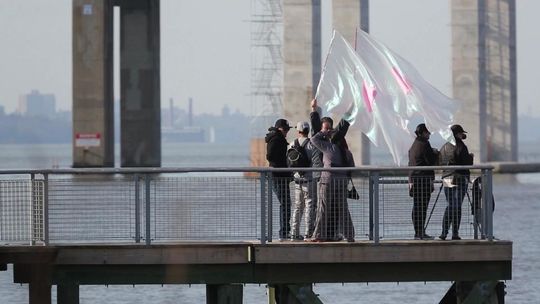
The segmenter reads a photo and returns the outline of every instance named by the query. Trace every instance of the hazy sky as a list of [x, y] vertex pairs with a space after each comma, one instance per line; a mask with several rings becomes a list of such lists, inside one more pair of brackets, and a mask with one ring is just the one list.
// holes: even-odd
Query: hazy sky
[[[169, 98], [174, 98], [176, 106], [186, 108], [188, 98], [193, 96], [195, 103], [195, 113], [218, 113], [225, 104], [249, 114], [250, 54], [250, 0], [161, 0], [162, 57], [162, 107], [167, 107]], [[57, 98], [57, 108], [66, 110], [71, 109], [71, 0], [0, 0], [0, 103], [8, 113], [16, 109], [18, 95], [37, 89], [45, 93], [54, 93]], [[414, 64], [425, 78], [444, 93], [451, 95], [450, 13], [448, 0], [370, 0], [371, 33]], [[540, 117], [540, 91], [537, 83], [540, 67], [540, 40], [534, 26], [540, 7], [540, 0], [517, 0], [518, 98], [518, 112]], [[323, 45], [328, 45], [331, 32], [330, 21], [330, 1], [323, 0], [324, 18]]]

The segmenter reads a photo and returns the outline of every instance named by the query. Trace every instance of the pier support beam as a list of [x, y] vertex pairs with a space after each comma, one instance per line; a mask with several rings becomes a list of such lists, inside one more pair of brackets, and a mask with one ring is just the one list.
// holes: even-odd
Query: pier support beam
[[243, 285], [239, 284], [229, 284], [225, 285], [219, 284], [206, 284], [206, 304], [243, 304]]
[[313, 291], [312, 284], [280, 284], [272, 286], [275, 290], [275, 304], [323, 304], [318, 297]]
[[30, 279], [29, 286], [29, 304], [51, 304], [51, 286], [52, 288], [51, 272], [50, 268], [44, 265], [36, 265], [32, 266]]
[[61, 284], [57, 285], [57, 304], [79, 304], [79, 286], [76, 284]]
[[161, 167], [160, 90], [160, 16], [159, 12], [160, 2], [156, 0], [130, 0], [121, 2], [120, 8], [121, 12], [121, 43], [120, 47], [121, 69], [121, 167]]
[[451, 287], [439, 303], [442, 304], [473, 304], [477, 303], [492, 304], [504, 304], [505, 292], [505, 283], [498, 281], [456, 281]]

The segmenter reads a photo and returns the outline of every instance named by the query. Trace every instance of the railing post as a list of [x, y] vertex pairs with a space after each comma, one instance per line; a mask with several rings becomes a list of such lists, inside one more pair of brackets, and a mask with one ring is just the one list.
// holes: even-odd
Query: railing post
[[151, 221], [150, 223], [151, 217], [151, 205], [150, 196], [151, 198], [150, 191], [150, 185], [151, 179], [149, 174], [145, 174], [144, 178], [145, 182], [145, 229], [146, 241], [146, 245], [150, 245], [151, 243]]
[[378, 245], [380, 236], [379, 235], [379, 172], [373, 172], [372, 176], [373, 180], [373, 207], [370, 213], [373, 217], [373, 240], [376, 245], [377, 243]]
[[46, 246], [49, 245], [49, 209], [48, 180], [48, 175], [49, 174], [45, 173], [43, 174], [44, 180], [44, 186], [43, 213], [43, 227], [44, 243]]
[[368, 195], [369, 203], [368, 208], [369, 212], [369, 240], [373, 240], [373, 225], [374, 227], [373, 218], [373, 213], [370, 211], [373, 210], [373, 184], [372, 175], [371, 171], [369, 172], [368, 173]]
[[260, 172], [260, 192], [261, 202], [260, 209], [261, 207], [260, 213], [261, 211], [260, 217], [261, 215], [260, 230], [260, 240], [261, 244], [265, 244], [267, 236], [266, 235], [266, 203], [265, 205], [266, 197], [266, 187], [265, 189], [266, 184], [266, 180], [267, 172]]
[[37, 226], [35, 223], [35, 217], [39, 218], [37, 214], [38, 211], [35, 205], [36, 199], [36, 191], [34, 190], [35, 184], [35, 176], [32, 172], [30, 175], [30, 190], [31, 194], [30, 209], [30, 232], [29, 230], [30, 240], [29, 245], [35, 245], [34, 237], [35, 231], [35, 229], [39, 229], [39, 223]]
[[137, 174], [134, 175], [135, 187], [135, 241], [136, 243], [140, 243], [141, 237], [141, 227], [140, 200], [140, 176]]
[[493, 205], [492, 200], [493, 202], [492, 193], [492, 169], [485, 169], [485, 175], [486, 179], [483, 182], [483, 188], [485, 192], [485, 197], [486, 215], [486, 236], [489, 241], [493, 241]]
[[273, 201], [272, 203], [273, 195], [272, 197], [273, 189], [273, 176], [271, 172], [267, 173], [268, 179], [267, 177], [268, 183], [268, 189], [267, 193], [268, 197], [268, 223], [267, 221], [268, 227], [268, 232], [267, 230], [268, 237], [268, 241], [272, 243], [273, 229]]

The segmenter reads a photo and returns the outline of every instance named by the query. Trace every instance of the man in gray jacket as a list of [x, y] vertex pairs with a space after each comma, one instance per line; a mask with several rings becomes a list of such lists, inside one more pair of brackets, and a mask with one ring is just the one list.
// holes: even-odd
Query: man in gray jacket
[[[337, 232], [342, 232], [347, 241], [354, 242], [354, 229], [348, 208], [347, 201], [347, 186], [349, 178], [346, 172], [337, 172], [323, 171], [320, 178], [319, 199], [317, 207], [317, 213], [313, 237], [313, 241], [332, 241], [338, 239]], [[312, 137], [311, 141], [313, 145], [321, 151], [323, 155], [322, 159], [324, 168], [354, 166], [354, 162], [345, 142], [345, 136], [350, 125], [346, 120], [342, 119], [334, 130], [332, 118], [324, 117], [321, 120], [321, 131]], [[317, 108], [316, 99], [312, 103], [312, 107]]]

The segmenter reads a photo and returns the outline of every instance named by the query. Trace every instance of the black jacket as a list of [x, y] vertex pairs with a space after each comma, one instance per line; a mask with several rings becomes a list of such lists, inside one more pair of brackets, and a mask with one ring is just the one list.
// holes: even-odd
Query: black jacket
[[[268, 160], [270, 167], [277, 168], [287, 168], [287, 160], [286, 156], [287, 152], [288, 144], [285, 137], [278, 129], [272, 127], [268, 129], [269, 133], [266, 134], [265, 139], [267, 151], [266, 155], [266, 159]], [[278, 173], [274, 173], [273, 176], [287, 177], [291, 176], [291, 172], [282, 172]]]
[[[443, 145], [440, 150], [441, 156], [441, 165], [473, 165], [473, 157], [469, 153], [468, 149], [461, 139], [456, 138], [456, 144], [455, 146], [448, 142]], [[470, 174], [470, 170], [443, 170], [442, 175], [443, 177], [452, 176], [454, 177], [454, 184], [456, 177], [461, 176], [466, 177], [468, 181]]]
[[[408, 152], [409, 156], [409, 166], [433, 166], [437, 164], [438, 158], [438, 154], [435, 153], [432, 148], [429, 141], [426, 138], [418, 136], [414, 141]], [[409, 177], [417, 177], [421, 176], [434, 178], [434, 170], [415, 170], [410, 172]]]

